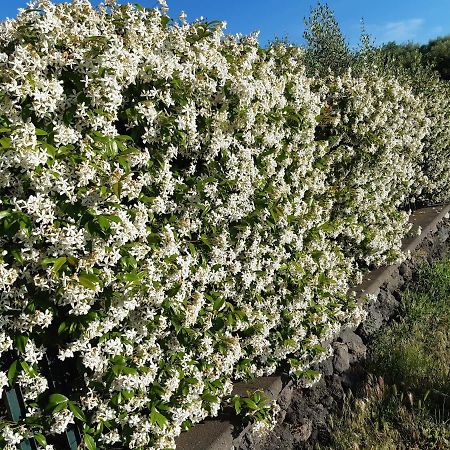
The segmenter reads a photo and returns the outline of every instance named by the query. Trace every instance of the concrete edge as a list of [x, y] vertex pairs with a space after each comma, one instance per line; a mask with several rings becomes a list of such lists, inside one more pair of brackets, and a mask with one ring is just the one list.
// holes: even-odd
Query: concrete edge
[[[413, 225], [411, 232], [414, 233], [421, 227], [421, 233], [411, 238], [404, 239], [402, 245], [402, 251], [408, 254], [413, 252], [429, 234], [435, 231], [437, 226], [442, 220], [446, 214], [450, 213], [450, 205], [423, 208], [418, 210], [411, 214], [410, 221]], [[399, 263], [388, 266], [384, 266], [374, 270], [364, 275], [361, 283], [350, 291], [355, 293], [357, 298], [361, 298], [367, 295], [376, 295], [383, 284], [390, 279], [393, 274], [399, 267], [402, 263]]]
[[[239, 432], [235, 427], [236, 418], [231, 416], [227, 418], [208, 419], [201, 423], [197, 424], [190, 430], [182, 433], [176, 440], [177, 450], [232, 450], [242, 437], [251, 432], [252, 424], [249, 425]], [[422, 208], [411, 214], [409, 220], [413, 225], [412, 230], [413, 234], [421, 226], [421, 233], [411, 238], [403, 239], [402, 249], [406, 254], [414, 252], [429, 234], [436, 231], [438, 225], [450, 211], [450, 205]], [[287, 376], [274, 375], [256, 378], [247, 383], [241, 382], [235, 383], [232, 394], [245, 395], [247, 391], [262, 390], [272, 400], [276, 400], [286, 394], [286, 391], [292, 391], [293, 384]], [[362, 283], [352, 289], [360, 303], [364, 303], [364, 298], [369, 294], [378, 294], [382, 285], [389, 281], [402, 262], [388, 266], [382, 267], [368, 273], [363, 278]]]

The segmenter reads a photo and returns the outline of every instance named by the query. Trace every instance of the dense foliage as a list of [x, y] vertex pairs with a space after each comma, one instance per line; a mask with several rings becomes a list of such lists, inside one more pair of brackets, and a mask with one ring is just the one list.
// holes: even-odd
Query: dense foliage
[[445, 36], [435, 39], [431, 40], [427, 45], [421, 46], [420, 50], [425, 57], [428, 62], [434, 65], [436, 69], [439, 73], [442, 79], [446, 80], [450, 80], [450, 36]]
[[[359, 322], [363, 314], [346, 293], [368, 267], [401, 258], [400, 241], [407, 231], [408, 207], [430, 184], [428, 175], [440, 167], [440, 152], [445, 150], [446, 117], [436, 105], [433, 126], [442, 131], [442, 144], [434, 145], [425, 96], [400, 78], [370, 70], [353, 73], [350, 66], [339, 73], [307, 76], [304, 49], [279, 43], [262, 50], [255, 36], [240, 37], [224, 35], [222, 23], [169, 19], [164, 3], [158, 10], [108, 2], [96, 9], [85, 0], [56, 5], [44, 0], [0, 25], [0, 309], [0, 349], [3, 361], [14, 360], [0, 371], [0, 385], [21, 387], [28, 414], [19, 424], [1, 420], [0, 444], [11, 450], [25, 437], [35, 436], [43, 447], [51, 449], [51, 436], [60, 434], [75, 421], [83, 431], [85, 447], [174, 448], [174, 438], [191, 425], [217, 413], [234, 380], [273, 373], [283, 360], [305, 384], [318, 377], [308, 366], [329, 353], [319, 344], [349, 322]], [[70, 385], [56, 387], [50, 381], [49, 367], [54, 363], [71, 376]], [[442, 171], [430, 190], [437, 198], [446, 199], [449, 174]], [[424, 143], [434, 148], [434, 158], [425, 159]], [[442, 94], [437, 83], [436, 98]]]

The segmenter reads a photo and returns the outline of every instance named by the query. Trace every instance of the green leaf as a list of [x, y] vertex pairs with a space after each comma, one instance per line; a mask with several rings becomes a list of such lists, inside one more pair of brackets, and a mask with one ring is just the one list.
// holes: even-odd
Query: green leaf
[[11, 253], [18, 263], [22, 264], [24, 260], [23, 259], [21, 252], [17, 249], [13, 249], [12, 251], [11, 249]]
[[33, 8], [29, 8], [25, 10], [24, 13], [27, 14], [34, 12], [38, 12], [42, 13], [44, 11], [41, 9]]
[[233, 400], [234, 404], [234, 409], [235, 407], [236, 414], [240, 414], [241, 410], [241, 399], [240, 397], [236, 395]]
[[262, 399], [261, 394], [261, 393], [257, 391], [253, 393], [253, 400], [256, 401], [254, 402], [258, 404], [260, 403]]
[[77, 267], [79, 260], [76, 258], [72, 256], [68, 256], [70, 257], [67, 257], [67, 261], [71, 266], [76, 267]]
[[128, 400], [134, 396], [134, 390], [123, 390], [122, 393], [123, 399], [124, 397], [127, 401]]
[[55, 157], [58, 152], [58, 149], [55, 147], [45, 142], [41, 141], [39, 141], [40, 145], [46, 150], [48, 155], [52, 157], [52, 158]]
[[167, 16], [163, 16], [161, 19], [162, 26], [165, 28], [166, 27], [167, 27], [168, 22], [169, 24], [170, 18]]
[[63, 322], [59, 325], [57, 333], [59, 335], [63, 333], [67, 328], [67, 323], [65, 322]]
[[252, 400], [249, 398], [243, 398], [243, 400], [245, 404], [249, 409], [253, 410], [257, 410], [259, 409], [257, 404]]
[[56, 260], [54, 263], [52, 270], [53, 273], [57, 274], [64, 264], [66, 263], [67, 259], [67, 258], [63, 256], [56, 259]]
[[18, 362], [16, 359], [10, 366], [7, 373], [7, 376], [10, 386], [12, 386], [17, 375], [18, 367]]
[[35, 435], [34, 433], [34, 438], [38, 444], [42, 447], [46, 447], [47, 446], [47, 442], [45, 436], [40, 433], [36, 433]]
[[83, 286], [89, 289], [94, 290], [96, 289], [96, 285], [100, 283], [100, 280], [96, 275], [92, 274], [88, 274], [83, 272], [78, 275], [79, 283]]
[[28, 341], [28, 336], [23, 335], [19, 335], [15, 337], [16, 345], [16, 347], [20, 354], [25, 352], [25, 348]]
[[83, 42], [99, 42], [104, 44], [105, 43], [107, 38], [104, 36], [91, 36], [84, 38]]
[[96, 450], [96, 445], [94, 440], [91, 435], [85, 434], [84, 437], [84, 443], [88, 450]]
[[113, 193], [118, 197], [120, 197], [121, 191], [122, 191], [122, 187], [120, 182], [116, 182], [118, 183], [114, 183], [112, 186]]
[[2, 148], [7, 149], [12, 148], [11, 139], [7, 137], [4, 137], [0, 139], [0, 144]]
[[47, 136], [48, 134], [47, 132], [41, 129], [37, 128], [35, 130], [35, 134], [39, 136]]
[[11, 212], [9, 211], [0, 211], [0, 219], [2, 219], [6, 217], [11, 215]]
[[133, 141], [133, 138], [131, 136], [127, 135], [120, 135], [116, 137], [116, 140], [121, 141]]
[[221, 298], [219, 298], [214, 301], [213, 308], [216, 311], [220, 311], [225, 303], [225, 299]]
[[68, 405], [70, 410], [74, 415], [76, 418], [83, 422], [86, 422], [86, 417], [82, 410], [80, 409], [78, 405], [77, 405], [73, 402], [69, 402]]
[[41, 262], [45, 265], [52, 264], [55, 262], [55, 258], [47, 257], [45, 258], [43, 258]]
[[109, 229], [110, 229], [110, 221], [108, 217], [104, 215], [99, 215], [97, 218], [98, 223], [101, 229], [105, 231]]
[[56, 413], [62, 410], [67, 408], [67, 403], [64, 402], [59, 404], [54, 407], [53, 408], [52, 413]]
[[49, 397], [49, 401], [48, 406], [52, 407], [63, 403], [67, 403], [69, 400], [66, 396], [61, 394], [55, 393], [56, 394], [51, 394]]
[[118, 146], [116, 142], [113, 140], [108, 140], [106, 147], [107, 152], [106, 153], [108, 156], [113, 157], [116, 155], [117, 155], [118, 150]]
[[[130, 367], [124, 367], [123, 369], [123, 373], [126, 375], [136, 375], [138, 372], [136, 368]], [[123, 390], [122, 392], [124, 392]]]
[[125, 172], [129, 172], [130, 170], [130, 165], [128, 161], [122, 156], [119, 156], [118, 159], [117, 159], [120, 166]]
[[6, 133], [11, 131], [11, 129], [3, 127], [0, 128], [0, 133]]
[[122, 219], [119, 216], [115, 215], [109, 215], [108, 218], [111, 221], [117, 223], [122, 223]]
[[202, 394], [202, 400], [209, 403], [215, 403], [218, 401], [218, 397], [217, 396], [212, 394], [208, 392], [206, 392]]
[[30, 376], [34, 376], [36, 374], [35, 370], [31, 367], [29, 365], [26, 361], [21, 361], [20, 364], [23, 369], [26, 373], [26, 374]]
[[166, 417], [160, 413], [157, 409], [153, 407], [150, 416], [150, 421], [154, 424], [156, 423], [162, 429], [167, 425], [168, 421]]

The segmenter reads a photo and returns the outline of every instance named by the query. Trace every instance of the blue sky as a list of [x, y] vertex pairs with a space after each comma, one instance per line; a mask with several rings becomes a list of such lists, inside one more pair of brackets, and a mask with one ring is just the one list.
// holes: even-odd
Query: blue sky
[[[334, 11], [344, 33], [352, 45], [358, 42], [361, 17], [365, 20], [366, 28], [377, 44], [394, 40], [399, 43], [410, 41], [425, 43], [430, 39], [450, 33], [450, 0], [329, 0], [328, 4]], [[303, 18], [308, 15], [311, 7], [316, 4], [314, 0], [168, 0], [171, 16], [177, 16], [182, 9], [186, 12], [190, 21], [202, 15], [209, 20], [220, 19], [228, 22], [227, 32], [246, 34], [256, 30], [260, 30], [260, 43], [264, 45], [270, 40], [276, 37], [288, 37], [291, 42], [302, 43]], [[26, 6], [26, 0], [7, 0], [0, 2], [0, 19], [7, 17], [15, 17], [17, 8]], [[156, 0], [140, 0], [141, 5], [151, 7], [156, 5]]]

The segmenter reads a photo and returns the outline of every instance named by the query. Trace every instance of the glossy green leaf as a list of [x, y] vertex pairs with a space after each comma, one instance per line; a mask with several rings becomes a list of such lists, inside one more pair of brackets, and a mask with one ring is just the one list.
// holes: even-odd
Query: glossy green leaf
[[39, 433], [35, 433], [34, 436], [35, 441], [42, 447], [46, 447], [47, 446], [47, 442], [45, 437], [43, 434]]
[[22, 335], [17, 335], [15, 338], [16, 347], [20, 354], [25, 352], [25, 348], [28, 341], [28, 336]]
[[78, 275], [79, 283], [83, 286], [89, 289], [94, 290], [98, 287], [96, 285], [100, 283], [99, 279], [96, 275], [92, 274], [88, 274], [83, 272]]
[[90, 450], [96, 450], [96, 445], [94, 440], [92, 437], [92, 436], [85, 434], [84, 437], [84, 443], [87, 449]]
[[67, 328], [67, 324], [66, 322], [62, 322], [59, 326], [57, 331], [58, 335], [62, 334]]
[[16, 359], [10, 366], [7, 373], [7, 376], [10, 386], [12, 386], [17, 375], [18, 371], [18, 362]]
[[24, 260], [23, 259], [22, 253], [17, 249], [13, 249], [12, 248], [11, 253], [15, 259], [18, 263], [22, 264]]
[[51, 406], [55, 406], [64, 403], [68, 402], [69, 400], [65, 395], [57, 393], [50, 395], [48, 405]]
[[67, 261], [67, 258], [63, 256], [56, 259], [56, 260], [54, 263], [52, 270], [53, 273], [57, 274]]
[[166, 417], [160, 413], [157, 409], [153, 407], [150, 416], [150, 421], [154, 424], [156, 423], [162, 429], [167, 425], [168, 421]]
[[243, 401], [248, 408], [252, 410], [257, 410], [259, 409], [257, 404], [252, 400], [249, 398], [243, 398]]
[[78, 405], [73, 402], [69, 402], [68, 405], [70, 410], [74, 415], [76, 418], [83, 422], [86, 422], [86, 417], [85, 415]]
[[101, 215], [96, 218], [101, 229], [105, 231], [109, 229], [110, 229], [110, 221], [108, 217], [104, 215]]
[[21, 361], [20, 364], [25, 373], [30, 376], [34, 376], [36, 374], [35, 370], [31, 367], [30, 366], [26, 361]]

